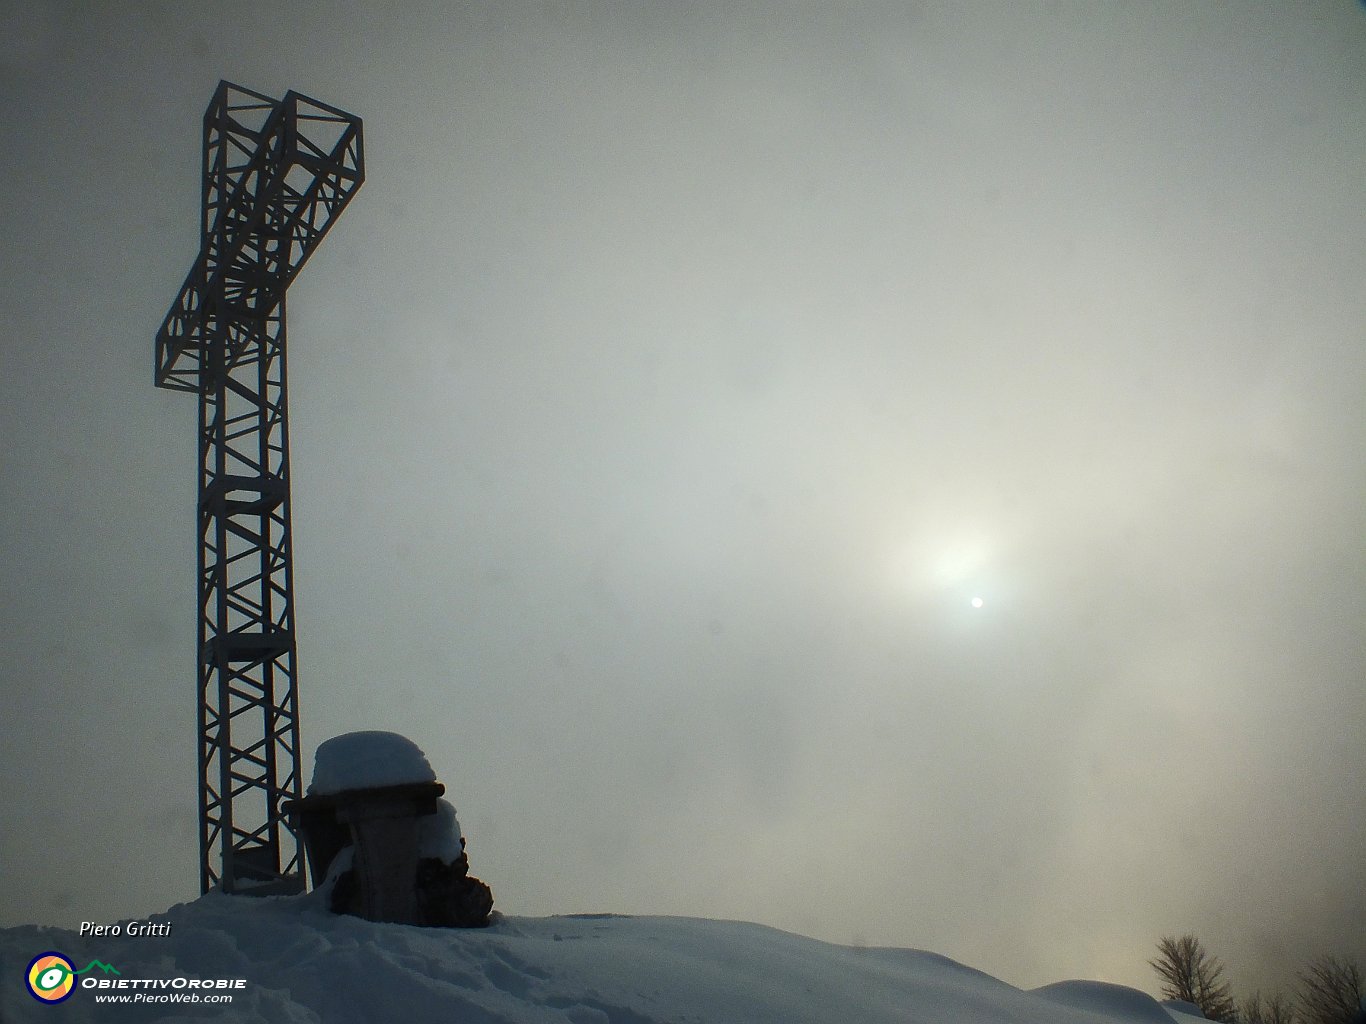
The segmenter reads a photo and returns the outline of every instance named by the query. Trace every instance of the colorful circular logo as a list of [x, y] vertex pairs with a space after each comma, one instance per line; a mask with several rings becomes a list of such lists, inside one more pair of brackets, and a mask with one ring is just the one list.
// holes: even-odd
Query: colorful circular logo
[[75, 989], [75, 972], [71, 961], [61, 953], [50, 951], [39, 955], [32, 960], [27, 970], [27, 987], [34, 998], [45, 1003], [58, 1003], [70, 997]]

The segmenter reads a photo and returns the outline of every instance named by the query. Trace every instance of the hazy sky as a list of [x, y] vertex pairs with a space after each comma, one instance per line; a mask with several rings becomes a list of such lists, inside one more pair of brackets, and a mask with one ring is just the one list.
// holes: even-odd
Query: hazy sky
[[1275, 986], [1321, 951], [1366, 960], [1366, 216], [1366, 11], [1357, 3], [523, 4], [45, 4], [0, 0], [0, 893], [0, 924], [111, 921], [197, 895], [194, 651], [195, 399], [152, 387], [153, 337], [198, 249], [200, 119], [220, 77], [277, 96], [292, 88], [364, 118], [368, 181], [290, 292], [289, 331], [296, 593], [304, 750], [349, 729], [393, 729], [421, 744], [460, 810], [473, 866], [509, 914], [608, 911], [745, 918], [835, 941], [928, 947], [1024, 986], [1084, 976], [1156, 988], [1145, 962], [1161, 933], [1198, 932], [1242, 986]]

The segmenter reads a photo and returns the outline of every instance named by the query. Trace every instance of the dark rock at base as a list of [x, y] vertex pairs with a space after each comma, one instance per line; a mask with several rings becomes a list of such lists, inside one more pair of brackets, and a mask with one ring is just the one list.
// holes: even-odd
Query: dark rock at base
[[[493, 896], [489, 886], [468, 874], [468, 861], [463, 852], [459, 859], [449, 864], [432, 857], [419, 859], [415, 882], [418, 921], [412, 922], [422, 926], [471, 928], [486, 927], [489, 923], [493, 905]], [[361, 896], [356, 873], [353, 869], [341, 873], [337, 878], [331, 893], [329, 905], [331, 912], [361, 916]]]
[[493, 904], [492, 890], [480, 880], [468, 875], [468, 866], [463, 855], [457, 862], [448, 865], [435, 858], [424, 858], [419, 863], [417, 875], [417, 901], [420, 923], [427, 926], [472, 928], [488, 926]]

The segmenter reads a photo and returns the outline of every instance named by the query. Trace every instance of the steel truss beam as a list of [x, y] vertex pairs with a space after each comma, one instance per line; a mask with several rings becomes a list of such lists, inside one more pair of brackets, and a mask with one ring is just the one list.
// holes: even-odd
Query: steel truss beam
[[300, 796], [298, 703], [292, 589], [285, 335], [285, 290], [363, 182], [361, 119], [291, 91], [279, 101], [222, 81], [204, 117], [201, 251], [156, 337], [155, 384], [199, 394], [198, 615], [201, 889], [259, 893], [302, 891], [301, 845], [280, 805]]

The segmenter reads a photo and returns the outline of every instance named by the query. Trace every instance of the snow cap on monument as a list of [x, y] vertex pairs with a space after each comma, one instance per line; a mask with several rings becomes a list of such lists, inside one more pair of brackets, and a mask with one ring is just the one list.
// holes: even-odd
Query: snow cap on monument
[[329, 795], [345, 791], [414, 783], [435, 782], [435, 774], [422, 750], [410, 740], [398, 734], [384, 731], [359, 731], [339, 735], [320, 744], [316, 752], [312, 781], [308, 789], [309, 795]]

